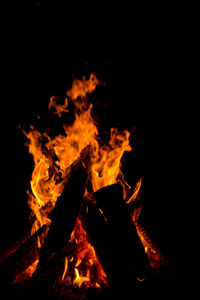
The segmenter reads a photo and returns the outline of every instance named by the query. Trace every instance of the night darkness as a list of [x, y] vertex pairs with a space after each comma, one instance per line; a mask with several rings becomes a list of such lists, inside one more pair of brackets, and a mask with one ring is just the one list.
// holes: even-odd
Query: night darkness
[[[180, 284], [179, 273], [182, 273], [181, 262], [179, 251], [183, 236], [180, 232], [183, 227], [182, 200], [179, 175], [180, 171], [179, 141], [182, 137], [180, 114], [180, 102], [186, 97], [184, 79], [183, 55], [180, 44], [180, 33], [177, 28], [169, 28], [169, 26], [159, 26], [159, 19], [155, 23], [149, 16], [145, 24], [140, 17], [132, 21], [133, 16], [128, 16], [127, 25], [122, 20], [122, 15], [117, 18], [115, 27], [114, 20], [110, 23], [107, 11], [106, 20], [102, 21], [102, 16], [96, 19], [97, 12], [81, 19], [82, 28], [78, 26], [77, 21], [71, 22], [72, 15], [72, 8], [66, 15], [71, 18], [64, 22], [64, 16], [45, 11], [48, 5], [41, 1], [32, 1], [30, 12], [25, 15], [16, 18], [12, 25], [11, 33], [6, 43], [4, 59], [6, 63], [4, 74], [4, 86], [5, 92], [1, 122], [3, 157], [3, 188], [1, 208], [1, 237], [2, 251], [27, 228], [29, 209], [26, 203], [26, 191], [29, 187], [29, 183], [33, 167], [32, 157], [25, 146], [26, 139], [19, 128], [28, 129], [31, 123], [41, 128], [50, 127], [52, 134], [57, 134], [61, 128], [58, 118], [50, 119], [48, 113], [48, 104], [50, 96], [54, 95], [64, 99], [66, 87], [70, 86], [73, 78], [88, 77], [91, 72], [95, 72], [100, 81], [106, 82], [105, 86], [98, 87], [94, 94], [94, 111], [102, 133], [109, 132], [110, 127], [127, 128], [132, 132], [131, 141], [133, 151], [124, 155], [123, 164], [124, 172], [129, 183], [134, 180], [135, 176], [144, 176], [144, 219], [162, 251], [177, 270], [177, 285]], [[39, 114], [41, 119], [36, 119]]]

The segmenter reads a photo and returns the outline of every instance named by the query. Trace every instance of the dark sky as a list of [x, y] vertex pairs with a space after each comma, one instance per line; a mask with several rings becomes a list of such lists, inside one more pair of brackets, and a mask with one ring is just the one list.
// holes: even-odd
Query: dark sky
[[49, 7], [45, 2], [33, 0], [26, 13], [19, 12], [11, 23], [11, 28], [5, 38], [2, 59], [4, 63], [3, 72], [3, 87], [5, 91], [2, 100], [3, 105], [1, 121], [1, 126], [3, 145], [3, 187], [7, 189], [1, 211], [1, 220], [4, 225], [2, 236], [6, 240], [20, 228], [26, 226], [26, 190], [32, 166], [31, 158], [24, 146], [25, 140], [18, 128], [18, 124], [27, 127], [37, 115], [44, 114], [51, 95], [64, 96], [66, 86], [70, 84], [72, 76], [80, 78], [84, 75], [88, 76], [90, 72], [95, 72], [100, 79], [106, 82], [106, 93], [99, 91], [97, 98], [107, 105], [106, 110], [105, 124], [128, 128], [136, 127], [136, 141], [132, 141], [136, 148], [133, 157], [129, 156], [129, 170], [135, 167], [135, 172], [145, 176], [145, 198], [148, 217], [152, 222], [152, 230], [161, 241], [172, 259], [177, 260], [177, 249], [180, 244], [177, 238], [177, 233], [183, 225], [180, 178], [182, 164], [180, 153], [183, 137], [182, 128], [187, 125], [187, 120], [182, 113], [182, 106], [187, 97], [187, 86], [184, 81], [187, 70], [185, 58], [185, 45], [183, 27], [165, 16], [166, 21], [162, 22], [163, 13], [156, 19], [146, 10], [140, 10], [137, 16], [136, 11], [124, 10], [129, 12], [124, 20], [124, 11], [116, 13], [113, 9], [85, 14], [77, 15], [74, 8], [65, 7], [66, 14], [54, 12], [54, 5], [48, 11]]

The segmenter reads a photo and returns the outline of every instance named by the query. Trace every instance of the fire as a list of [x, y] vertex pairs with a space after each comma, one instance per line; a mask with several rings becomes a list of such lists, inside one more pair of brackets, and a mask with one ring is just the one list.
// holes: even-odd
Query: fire
[[[81, 219], [77, 218], [74, 228], [73, 232], [72, 232], [70, 241], [73, 245], [73, 255], [67, 265], [70, 265], [70, 261], [74, 264], [75, 270], [75, 278], [73, 281], [73, 286], [82, 286], [83, 282], [87, 282], [87, 285], [94, 286], [99, 286], [103, 283], [104, 284], [108, 284], [108, 280], [106, 275], [97, 257], [94, 249], [92, 245], [88, 242], [87, 235], [85, 231], [82, 226]], [[66, 274], [65, 269], [63, 273]]]
[[[128, 204], [129, 204], [135, 201], [137, 197], [141, 187], [142, 182], [142, 178], [143, 178], [141, 175], [140, 180], [136, 183], [136, 187], [135, 185], [134, 191], [132, 195], [126, 202]], [[131, 188], [130, 185], [129, 188]]]
[[[31, 190], [27, 192], [28, 196], [28, 203], [33, 213], [35, 220], [33, 224], [32, 232], [36, 231], [44, 224], [50, 225], [50, 215], [55, 205], [57, 199], [61, 194], [65, 184], [67, 182], [73, 162], [79, 157], [82, 150], [89, 146], [90, 148], [90, 158], [85, 167], [86, 167], [92, 186], [94, 192], [103, 187], [117, 182], [119, 174], [121, 174], [121, 159], [125, 151], [131, 151], [131, 147], [129, 143], [130, 132], [127, 130], [120, 131], [115, 128], [111, 128], [110, 135], [110, 139], [108, 145], [100, 145], [98, 129], [92, 115], [92, 110], [93, 106], [88, 100], [87, 95], [93, 92], [98, 84], [103, 84], [96, 78], [95, 74], [91, 74], [87, 81], [85, 77], [81, 80], [77, 79], [73, 81], [71, 89], [66, 92], [66, 96], [64, 104], [58, 104], [59, 99], [51, 96], [48, 108], [61, 119], [65, 113], [69, 113], [69, 103], [72, 102], [74, 109], [74, 122], [71, 124], [63, 124], [64, 134], [57, 135], [53, 138], [46, 132], [40, 132], [30, 125], [30, 132], [24, 132], [28, 140], [29, 151], [34, 160], [34, 167], [30, 184]], [[71, 242], [75, 243], [77, 247], [74, 251], [74, 257], [70, 258], [66, 257], [62, 280], [65, 280], [68, 275], [68, 269], [71, 261], [75, 262], [75, 278], [72, 285], [80, 286], [84, 283], [90, 284], [98, 287], [102, 282], [107, 283], [107, 278], [92, 246], [87, 240], [87, 236], [81, 225], [81, 221], [78, 218], [71, 236]], [[137, 195], [141, 185], [141, 180], [136, 187], [133, 194], [127, 203], [134, 201]], [[91, 270], [96, 268], [97, 272], [95, 280], [91, 278]], [[84, 271], [82, 267], [83, 263], [87, 266]]]
[[65, 259], [64, 270], [62, 275], [62, 279], [63, 281], [67, 272], [68, 266], [68, 260], [66, 256]]
[[116, 183], [116, 181], [120, 171], [120, 164], [121, 158], [125, 150], [126, 151], [131, 151], [131, 147], [129, 144], [129, 138], [130, 134], [126, 129], [122, 132], [118, 132], [118, 130], [114, 128], [111, 128], [111, 135], [108, 147], [107, 145], [100, 148], [95, 149], [91, 170], [93, 190], [95, 191], [105, 186], [110, 185]]
[[85, 276], [81, 276], [80, 277], [79, 272], [77, 268], [75, 268], [76, 277], [73, 283], [74, 286], [81, 287], [84, 282], [88, 282], [89, 280], [89, 278]]
[[38, 264], [39, 260], [37, 259], [36, 261], [21, 273], [16, 276], [13, 282], [14, 283], [15, 283], [19, 282], [25, 278], [30, 278], [33, 274]]
[[[92, 92], [99, 82], [93, 74], [92, 74], [88, 80], [83, 79], [83, 81], [75, 80], [72, 85], [72, 89], [67, 92], [75, 107], [75, 119], [72, 125], [64, 124], [63, 127], [66, 135], [59, 135], [52, 139], [50, 137], [47, 133], [39, 133], [32, 125], [30, 128], [30, 132], [25, 134], [29, 140], [29, 151], [33, 156], [35, 166], [32, 174], [31, 185], [31, 193], [28, 191], [28, 203], [33, 212], [36, 217], [36, 221], [33, 226], [33, 232], [37, 230], [42, 225], [50, 222], [48, 215], [52, 210], [56, 202], [57, 198], [61, 195], [64, 185], [67, 180], [67, 173], [71, 165], [79, 156], [81, 152], [86, 146], [90, 145], [94, 148], [96, 148], [98, 131], [94, 123], [91, 113], [92, 105], [87, 103], [86, 94]], [[57, 110], [55, 112], [60, 118], [62, 113], [67, 111], [66, 109], [68, 102], [66, 99], [64, 105], [57, 105], [54, 98], [50, 98], [49, 108], [53, 107]]]

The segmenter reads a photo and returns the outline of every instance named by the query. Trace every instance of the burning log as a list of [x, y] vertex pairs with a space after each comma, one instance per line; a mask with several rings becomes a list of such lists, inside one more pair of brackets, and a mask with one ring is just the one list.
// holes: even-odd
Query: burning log
[[110, 237], [111, 234], [110, 229], [104, 216], [97, 206], [93, 204], [89, 204], [88, 206], [88, 210], [87, 215], [83, 223], [84, 228], [87, 232], [92, 245], [93, 245], [97, 255], [108, 277], [112, 279], [112, 276], [114, 272], [112, 272], [113, 268], [113, 264], [112, 260], [113, 256], [113, 252], [114, 248]]
[[27, 226], [26, 229], [21, 235], [17, 234], [14, 236], [13, 237], [12, 241], [4, 248], [0, 250], [0, 265], [4, 263], [8, 258], [20, 248], [22, 244], [26, 242], [31, 236], [31, 224]]
[[93, 245], [105, 271], [115, 287], [123, 282], [126, 286], [128, 281], [132, 285], [135, 279], [142, 281], [147, 277], [151, 269], [150, 265], [143, 246], [131, 217], [125, 204], [123, 198], [121, 185], [115, 184], [103, 188], [94, 193], [94, 197], [97, 203], [97, 206], [89, 206], [85, 224]]
[[75, 222], [79, 212], [83, 199], [83, 198], [87, 176], [87, 172], [83, 166], [81, 159], [78, 159], [70, 168], [72, 171], [69, 179], [65, 186], [63, 191], [60, 197], [58, 198], [52, 214], [51, 223], [45, 242], [41, 250], [39, 263], [41, 264], [45, 263], [49, 259], [51, 255], [57, 251], [61, 250], [66, 244], [69, 239], [74, 227]]
[[[9, 285], [14, 281], [15, 277], [21, 273], [34, 263], [39, 257], [40, 247], [41, 247], [40, 243], [42, 244], [44, 239], [46, 235], [47, 227], [46, 225], [43, 225], [40, 229], [27, 240], [0, 266], [0, 279], [1, 283], [8, 285]], [[39, 244], [38, 240], [39, 238], [40, 242]]]
[[[51, 223], [48, 234], [40, 254], [40, 262], [46, 261], [53, 253], [62, 249], [70, 238], [71, 233], [74, 227], [74, 224], [78, 215], [83, 198], [84, 191], [86, 179], [87, 178], [85, 170], [81, 169], [73, 173], [70, 178], [64, 189], [63, 193], [58, 199], [55, 206], [52, 217]], [[73, 198], [73, 201], [69, 201], [69, 198]]]
[[[83, 198], [87, 176], [87, 173], [83, 165], [81, 158], [83, 158], [83, 154], [70, 168], [70, 176], [60, 197], [58, 198], [52, 214], [51, 223], [45, 242], [42, 248], [40, 253], [39, 262], [36, 270], [32, 278], [32, 288], [41, 290], [42, 288], [44, 295], [54, 281], [57, 273], [56, 270], [58, 265], [63, 264], [64, 256], [62, 252], [62, 249], [66, 244], [70, 238], [72, 232], [74, 227], [75, 222], [79, 213]], [[84, 155], [85, 157], [86, 149]]]
[[52, 285], [60, 271], [63, 269], [65, 255], [62, 249], [65, 247], [69, 239], [74, 228], [74, 225], [80, 210], [81, 205], [83, 201], [83, 198], [87, 176], [86, 170], [83, 166], [81, 159], [78, 159], [71, 168], [71, 174], [67, 182], [61, 195], [57, 200], [56, 204], [54, 208], [48, 233], [43, 246], [40, 253], [39, 262], [36, 270], [32, 277], [31, 291], [39, 291], [46, 295], [49, 289]]
[[120, 236], [120, 245], [117, 246], [121, 248], [122, 253], [125, 249], [125, 255], [129, 261], [129, 263], [134, 270], [135, 273], [138, 278], [146, 277], [150, 271], [150, 267], [149, 262], [145, 253], [143, 245], [137, 233], [137, 231], [123, 199], [123, 195], [122, 188], [118, 183], [113, 185], [109, 186], [97, 191], [94, 195], [99, 207], [103, 212], [107, 220], [111, 227], [112, 233], [118, 244], [118, 239]]

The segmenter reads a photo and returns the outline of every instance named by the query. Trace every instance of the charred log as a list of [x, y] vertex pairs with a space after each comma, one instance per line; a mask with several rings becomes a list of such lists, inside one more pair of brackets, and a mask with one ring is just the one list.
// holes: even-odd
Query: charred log
[[46, 235], [47, 227], [46, 225], [43, 225], [40, 229], [27, 240], [0, 266], [0, 277], [1, 284], [5, 285], [9, 285], [14, 281], [15, 277], [25, 270], [30, 266], [39, 258], [40, 246], [38, 242], [39, 238], [42, 245], [44, 239]]
[[89, 205], [87, 215], [84, 224], [91, 240], [91, 243], [94, 247], [96, 252], [109, 279], [114, 287], [121, 285], [121, 287], [136, 284], [142, 281], [147, 277], [151, 270], [150, 265], [143, 246], [131, 217], [125, 204], [123, 198], [122, 190], [120, 185], [116, 184], [101, 189], [94, 193], [94, 197], [97, 201], [97, 205]]
[[84, 165], [84, 161], [87, 157], [89, 148], [87, 146], [82, 152], [79, 158], [70, 166], [66, 172], [66, 181], [65, 186], [61, 195], [57, 200], [57, 201], [52, 214], [50, 227], [44, 244], [41, 250], [39, 260], [38, 266], [31, 279], [30, 289], [32, 294], [39, 291], [46, 296], [51, 287], [57, 279], [62, 277], [63, 269], [64, 262], [66, 253], [63, 250], [70, 238], [78, 215], [83, 202], [83, 199], [87, 177], [87, 172]]
[[40, 254], [40, 259], [39, 264], [42, 264], [49, 259], [52, 254], [62, 249], [70, 238], [71, 233], [73, 230], [75, 221], [79, 213], [83, 198], [87, 176], [87, 172], [82, 163], [82, 159], [85, 158], [88, 152], [88, 149], [84, 149], [81, 154], [81, 157], [72, 164], [67, 172], [71, 174], [68, 174], [69, 178], [60, 197], [58, 198], [52, 214], [51, 223], [49, 230]]
[[[80, 164], [76, 164], [76, 166], [72, 171], [71, 175], [68, 181], [65, 186], [63, 191], [61, 195], [57, 200], [56, 204], [53, 211], [50, 227], [44, 244], [42, 248], [40, 253], [39, 262], [36, 270], [32, 277], [30, 287], [32, 294], [39, 291], [46, 296], [49, 290], [54, 283], [60, 272], [63, 268], [65, 255], [62, 250], [69, 240], [74, 227], [75, 222], [80, 210], [81, 205], [83, 200], [83, 196], [87, 177], [87, 173], [80, 161]], [[62, 274], [60, 274], [61, 279]]]
[[2, 264], [21, 247], [21, 245], [25, 243], [31, 236], [31, 229], [32, 225], [30, 224], [29, 223], [26, 227], [26, 230], [23, 232], [21, 232], [12, 237], [12, 241], [10, 241], [4, 248], [3, 246], [1, 250], [0, 248], [0, 265]]
[[135, 274], [136, 278], [142, 280], [147, 277], [150, 272], [151, 268], [142, 243], [138, 235], [137, 231], [130, 215], [127, 207], [124, 202], [123, 195], [122, 187], [118, 184], [114, 184], [103, 188], [97, 191], [94, 195], [99, 207], [102, 211], [111, 229], [112, 234], [113, 244], [115, 244], [115, 247], [123, 256], [129, 267]]
[[114, 250], [114, 248], [111, 239], [111, 231], [109, 226], [102, 213], [97, 206], [93, 204], [89, 204], [88, 206], [88, 210], [87, 215], [83, 223], [84, 229], [87, 231], [89, 240], [95, 249], [95, 251], [110, 281], [113, 281], [113, 276], [117, 273], [113, 271], [117, 269], [117, 265], [113, 258]]
[[[108, 293], [108, 294], [112, 291], [126, 291], [130, 288], [133, 289], [136, 285], [136, 279], [135, 274], [129, 266], [126, 258], [124, 255], [125, 251], [121, 252], [120, 242], [119, 238], [114, 237], [112, 228], [106, 219], [102, 212], [97, 206], [93, 205], [89, 205], [88, 210], [87, 216], [85, 220], [84, 225], [87, 229], [88, 237], [95, 250], [96, 254], [98, 257], [107, 276], [109, 281], [109, 285], [102, 288], [103, 295]], [[92, 294], [94, 293], [96, 299], [98, 293], [94, 290]]]

